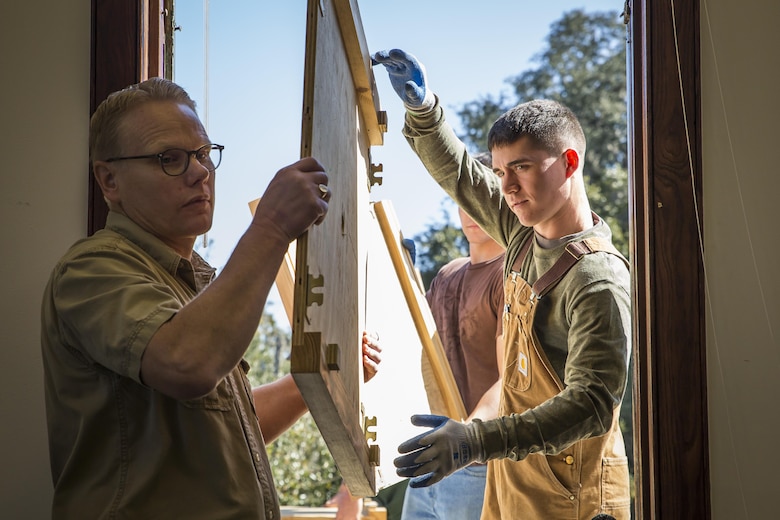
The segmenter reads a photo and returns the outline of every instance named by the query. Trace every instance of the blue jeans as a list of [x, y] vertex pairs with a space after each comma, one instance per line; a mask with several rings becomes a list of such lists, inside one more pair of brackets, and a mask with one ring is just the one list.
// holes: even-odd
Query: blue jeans
[[483, 503], [486, 478], [487, 465], [471, 465], [456, 472], [429, 487], [417, 488], [408, 487], [404, 499], [402, 514], [402, 520], [426, 520], [430, 519], [445, 520], [479, 520]]

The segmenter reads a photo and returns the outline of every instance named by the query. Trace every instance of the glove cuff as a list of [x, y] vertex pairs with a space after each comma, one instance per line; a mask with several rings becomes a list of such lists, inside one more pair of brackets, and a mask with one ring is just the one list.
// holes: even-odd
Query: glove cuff
[[472, 448], [475, 462], [483, 463], [487, 462], [487, 458], [486, 454], [484, 440], [485, 442], [485, 425], [481, 419], [475, 418], [472, 422], [466, 425], [467, 432], [470, 438]]
[[438, 97], [429, 89], [426, 89], [425, 97], [420, 104], [416, 105], [411, 105], [407, 103], [403, 103], [407, 111], [411, 112], [415, 115], [423, 115], [428, 113], [432, 111], [435, 107], [438, 101]]

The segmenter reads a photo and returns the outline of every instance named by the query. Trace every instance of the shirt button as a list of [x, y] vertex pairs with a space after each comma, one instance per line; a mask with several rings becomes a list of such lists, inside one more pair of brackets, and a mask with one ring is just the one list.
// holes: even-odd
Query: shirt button
[[570, 495], [569, 498], [572, 501], [574, 501], [576, 497], [574, 495]]
[[574, 462], [574, 457], [570, 455], [568, 455], [562, 460], [568, 465], [572, 465]]
[[256, 452], [255, 454], [255, 458], [257, 462], [260, 462], [260, 458], [261, 458], [259, 453]]

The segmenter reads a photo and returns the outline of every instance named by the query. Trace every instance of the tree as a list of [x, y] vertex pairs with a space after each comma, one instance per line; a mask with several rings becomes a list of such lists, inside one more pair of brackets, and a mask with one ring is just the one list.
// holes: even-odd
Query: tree
[[593, 208], [611, 227], [615, 245], [623, 254], [628, 255], [628, 200], [625, 30], [617, 13], [587, 13], [582, 10], [572, 10], [553, 23], [544, 49], [532, 59], [539, 67], [521, 73], [507, 80], [512, 86], [515, 96], [512, 100], [507, 95], [489, 96], [464, 104], [458, 112], [465, 134], [461, 137], [472, 152], [487, 149], [487, 135], [492, 122], [501, 114], [516, 104], [532, 99], [543, 98], [556, 100], [571, 108], [580, 120], [588, 142], [584, 172], [589, 198]]
[[[306, 414], [288, 430], [267, 447], [267, 451], [280, 500], [283, 505], [320, 506], [337, 491], [341, 481], [341, 476], [333, 459], [319, 431], [310, 414]], [[251, 384], [255, 386], [274, 381], [284, 374], [289, 373], [290, 365], [291, 338], [289, 332], [284, 331], [277, 325], [273, 316], [266, 312], [262, 317], [257, 331], [246, 353], [245, 357], [251, 368], [248, 374]]]

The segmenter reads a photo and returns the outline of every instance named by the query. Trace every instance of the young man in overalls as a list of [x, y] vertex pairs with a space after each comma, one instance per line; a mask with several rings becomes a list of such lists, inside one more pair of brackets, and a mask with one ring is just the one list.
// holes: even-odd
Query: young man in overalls
[[407, 107], [404, 135], [435, 180], [487, 232], [506, 247], [503, 376], [498, 419], [464, 424], [437, 416], [413, 416], [412, 423], [433, 428], [399, 446], [398, 475], [412, 477], [410, 487], [426, 486], [475, 461], [489, 463], [482, 519], [516, 518], [589, 520], [602, 512], [618, 519], [631, 518], [627, 461], [618, 419], [627, 379], [631, 335], [630, 280], [627, 263], [611, 243], [611, 233], [606, 223], [591, 211], [584, 185], [583, 168], [586, 143], [579, 121], [567, 107], [549, 100], [533, 100], [519, 105], [498, 118], [489, 132], [488, 145], [494, 161], [492, 170], [473, 160], [446, 121], [438, 100], [426, 85], [425, 69], [413, 56], [399, 50], [377, 52], [373, 59], [387, 68], [392, 85]]

